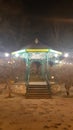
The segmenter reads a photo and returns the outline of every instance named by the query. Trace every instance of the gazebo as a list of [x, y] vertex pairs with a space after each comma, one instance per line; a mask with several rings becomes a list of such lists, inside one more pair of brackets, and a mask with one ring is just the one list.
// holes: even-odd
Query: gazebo
[[[16, 51], [11, 53], [12, 57], [14, 57], [14, 58], [18, 56], [24, 59], [22, 60], [25, 60], [26, 64], [26, 74], [25, 79], [26, 89], [26, 93], [27, 97], [31, 97], [28, 95], [32, 95], [32, 97], [35, 95], [39, 95], [40, 98], [42, 93], [42, 95], [44, 95], [47, 94], [47, 96], [50, 91], [50, 87], [48, 78], [49, 74], [49, 65], [50, 63], [54, 64], [58, 64], [60, 61], [60, 59], [62, 55], [62, 53], [58, 51], [48, 48], [48, 46], [40, 43], [38, 42], [38, 38], [37, 40], [36, 38], [35, 43], [31, 44], [23, 49]], [[31, 73], [31, 69], [30, 71], [31, 65], [33, 62], [38, 65], [36, 66], [40, 69], [37, 70], [41, 73]], [[34, 81], [34, 78], [32, 83], [30, 80], [32, 75], [34, 76], [32, 77], [37, 77], [39, 78], [39, 82], [38, 80]], [[43, 97], [45, 96], [41, 96]]]

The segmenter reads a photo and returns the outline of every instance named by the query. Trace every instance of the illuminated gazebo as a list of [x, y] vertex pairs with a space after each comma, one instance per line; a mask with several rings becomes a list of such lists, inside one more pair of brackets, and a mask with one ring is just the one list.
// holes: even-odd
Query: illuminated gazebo
[[[40, 76], [42, 80], [42, 82], [45, 82], [48, 87], [49, 85], [48, 77], [49, 73], [49, 65], [50, 63], [54, 64], [58, 64], [60, 61], [60, 57], [61, 59], [62, 54], [61, 52], [48, 48], [49, 47], [43, 44], [39, 43], [38, 42], [37, 38], [34, 44], [29, 44], [31, 45], [23, 49], [13, 52], [12, 53], [12, 57], [19, 57], [23, 58], [24, 61], [25, 59], [26, 65], [26, 72], [25, 81], [27, 89], [27, 91], [30, 85], [30, 80], [32, 74], [33, 75], [30, 71], [30, 67], [33, 62], [38, 63], [40, 63], [41, 67], [39, 70], [40, 72]], [[35, 73], [33, 77], [36, 77], [37, 73]], [[38, 84], [38, 81], [37, 81], [33, 84]], [[34, 83], [34, 80], [33, 81]]]

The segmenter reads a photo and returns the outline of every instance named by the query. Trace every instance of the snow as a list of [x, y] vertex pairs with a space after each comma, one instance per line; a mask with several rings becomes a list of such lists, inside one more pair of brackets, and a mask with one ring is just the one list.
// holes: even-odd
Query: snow
[[64, 88], [62, 88], [63, 90], [63, 94], [59, 95], [53, 95], [51, 98], [47, 99], [26, 99], [25, 92], [26, 94], [26, 88], [24, 83], [20, 84], [21, 83], [15, 83], [17, 84], [13, 85], [12, 94], [12, 98], [8, 98], [8, 90], [4, 89], [4, 85], [0, 84], [1, 91], [3, 86], [3, 90], [1, 94], [0, 92], [0, 130], [73, 130], [73, 96], [73, 92], [72, 95], [68, 97], [66, 96]]
[[52, 130], [73, 130], [73, 100], [72, 98], [68, 98], [64, 97], [54, 96], [50, 99], [26, 99], [25, 96], [20, 95], [16, 95], [11, 98], [7, 98], [6, 96], [7, 96], [5, 93], [0, 95], [0, 130], [47, 130], [45, 129]]

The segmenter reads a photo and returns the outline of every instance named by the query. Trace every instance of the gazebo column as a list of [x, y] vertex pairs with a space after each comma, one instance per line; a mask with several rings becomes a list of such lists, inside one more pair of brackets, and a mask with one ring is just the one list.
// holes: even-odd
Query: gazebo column
[[42, 60], [42, 66], [41, 71], [43, 79], [45, 79], [45, 61]]
[[29, 62], [29, 54], [27, 54], [26, 63], [26, 74], [25, 78], [26, 86], [28, 86], [29, 80], [30, 67]]
[[48, 76], [49, 71], [48, 68], [49, 70], [48, 65], [48, 59], [49, 61], [48, 56], [48, 52], [46, 55], [46, 61], [47, 59], [46, 64], [46, 68], [47, 78]]
[[50, 96], [51, 94], [51, 87], [49, 81], [49, 68], [48, 64], [49, 60], [48, 53], [46, 53], [46, 79], [49, 91]]
[[49, 74], [48, 67], [48, 53], [46, 53], [45, 64], [46, 62], [46, 69], [45, 77], [48, 85], [49, 82], [48, 75]]

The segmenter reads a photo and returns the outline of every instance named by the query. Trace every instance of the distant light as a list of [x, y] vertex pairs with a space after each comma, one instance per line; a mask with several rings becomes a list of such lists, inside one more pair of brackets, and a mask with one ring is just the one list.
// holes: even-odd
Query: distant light
[[63, 61], [58, 62], [61, 64], [62, 62]]
[[68, 57], [69, 55], [70, 54], [66, 53], [65, 52], [64, 57]]
[[54, 76], [51, 76], [51, 79], [54, 79]]
[[8, 65], [9, 64], [12, 62], [8, 61]]
[[12, 64], [12, 62], [10, 61], [8, 61], [8, 64]]
[[18, 52], [17, 54], [15, 54], [16, 57], [20, 57], [19, 56]]
[[5, 53], [5, 57], [9, 57], [10, 54], [9, 53]]
[[59, 63], [59, 60], [55, 60], [55, 63]]
[[65, 64], [66, 64], [66, 62], [62, 63]]
[[70, 65], [72, 64], [71, 62]]
[[14, 63], [15, 63], [14, 59], [13, 62]]
[[58, 57], [58, 54], [55, 54], [55, 57]]

